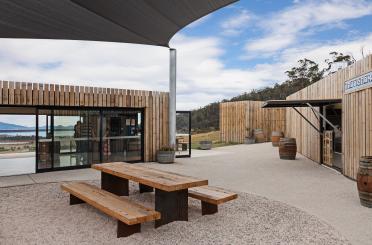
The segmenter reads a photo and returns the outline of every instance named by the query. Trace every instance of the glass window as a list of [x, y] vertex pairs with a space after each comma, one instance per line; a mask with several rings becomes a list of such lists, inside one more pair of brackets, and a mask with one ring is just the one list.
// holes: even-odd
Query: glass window
[[103, 111], [103, 127], [102, 150], [102, 162], [129, 161], [140, 161], [142, 158], [142, 147], [141, 143], [142, 129], [142, 113], [138, 111]]
[[52, 134], [52, 114], [51, 110], [39, 110], [38, 117], [38, 160], [37, 167], [39, 170], [44, 169], [50, 169], [53, 167], [52, 164], [52, 159], [53, 155], [52, 153], [53, 149]]
[[88, 111], [68, 110], [54, 110], [54, 133], [53, 137], [54, 141], [54, 168], [63, 167], [71, 167], [75, 166], [88, 165], [88, 160], [89, 134], [91, 133], [88, 122]]
[[36, 135], [35, 124], [36, 120], [35, 115], [31, 115], [17, 114], [24, 112], [13, 108], [0, 107], [0, 176], [17, 175], [22, 174], [35, 173], [35, 149]]
[[85, 130], [88, 142], [88, 164], [91, 164], [100, 163], [100, 115], [99, 111], [88, 111], [88, 115], [87, 119], [88, 129]]
[[183, 157], [190, 157], [191, 141], [190, 143], [191, 133], [191, 127], [190, 122], [191, 112], [186, 111], [184, 112], [177, 112], [176, 115], [176, 147], [175, 145], [176, 151], [176, 156]]

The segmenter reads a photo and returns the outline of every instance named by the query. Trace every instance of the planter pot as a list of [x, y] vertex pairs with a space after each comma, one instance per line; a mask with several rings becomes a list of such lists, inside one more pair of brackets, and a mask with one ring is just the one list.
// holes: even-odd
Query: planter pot
[[244, 143], [247, 144], [254, 144], [255, 142], [255, 137], [246, 137]]
[[173, 151], [158, 151], [157, 154], [157, 162], [160, 163], [174, 163], [175, 157], [175, 152]]
[[212, 147], [212, 141], [201, 141], [199, 142], [200, 146], [200, 149], [205, 150], [210, 150]]

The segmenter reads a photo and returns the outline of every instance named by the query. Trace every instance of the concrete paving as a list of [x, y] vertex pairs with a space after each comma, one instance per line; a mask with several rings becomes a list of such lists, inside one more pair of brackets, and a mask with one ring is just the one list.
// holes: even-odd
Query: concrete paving
[[213, 150], [219, 154], [189, 159], [178, 159], [176, 164], [169, 165], [147, 164], [160, 169], [187, 174], [193, 176], [208, 178], [210, 184], [238, 191], [252, 193], [283, 202], [301, 209], [318, 217], [333, 226], [350, 241], [354, 244], [372, 245], [372, 209], [366, 208], [360, 205], [357, 189], [356, 182], [345, 177], [336, 171], [320, 165], [300, 155], [293, 161], [279, 159], [277, 148], [273, 148], [270, 143], [251, 145], [240, 145], [217, 148]]
[[[293, 161], [279, 159], [277, 149], [272, 147], [270, 143], [250, 145], [239, 145], [217, 148], [210, 151], [193, 151], [193, 158], [178, 158], [175, 164], [144, 163], [145, 165], [161, 169], [209, 179], [209, 184], [242, 192], [253, 193], [294, 206], [318, 217], [332, 226], [354, 244], [371, 244], [372, 238], [372, 209], [365, 208], [360, 205], [355, 181], [348, 179], [334, 170], [319, 165], [300, 155]], [[53, 182], [75, 180], [88, 180], [99, 179], [99, 172], [89, 169], [66, 171], [10, 177], [0, 177], [0, 186], [9, 186], [36, 183]]]

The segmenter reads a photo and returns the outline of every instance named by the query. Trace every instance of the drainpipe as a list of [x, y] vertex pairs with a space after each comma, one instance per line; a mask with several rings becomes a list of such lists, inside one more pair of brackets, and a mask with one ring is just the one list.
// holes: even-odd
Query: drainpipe
[[169, 88], [169, 145], [173, 146], [174, 147], [176, 143], [176, 49], [175, 49], [170, 48], [170, 67]]

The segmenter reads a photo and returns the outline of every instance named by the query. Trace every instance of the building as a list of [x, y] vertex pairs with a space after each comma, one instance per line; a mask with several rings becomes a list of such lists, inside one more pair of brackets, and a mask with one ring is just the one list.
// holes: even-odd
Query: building
[[287, 107], [286, 120], [286, 136], [296, 138], [298, 152], [312, 160], [322, 164], [325, 164], [338, 170], [346, 176], [355, 180], [358, 169], [360, 157], [366, 155], [372, 155], [372, 54], [353, 64], [332, 74], [309, 86], [287, 97], [287, 101], [269, 101], [265, 103], [264, 107], [268, 108], [277, 107]]
[[28, 161], [28, 167], [15, 173], [36, 172], [87, 167], [94, 163], [121, 161], [133, 162], [146, 161], [154, 161], [156, 157], [156, 152], [160, 147], [168, 144], [168, 93], [164, 92], [147, 91], [49, 84], [1, 81], [0, 86], [0, 118], [5, 115], [15, 115], [19, 118], [31, 121], [29, 127], [17, 127], [13, 125], [7, 125], [8, 129], [3, 127], [0, 131], [0, 161], [3, 171], [7, 161], [13, 168]]

